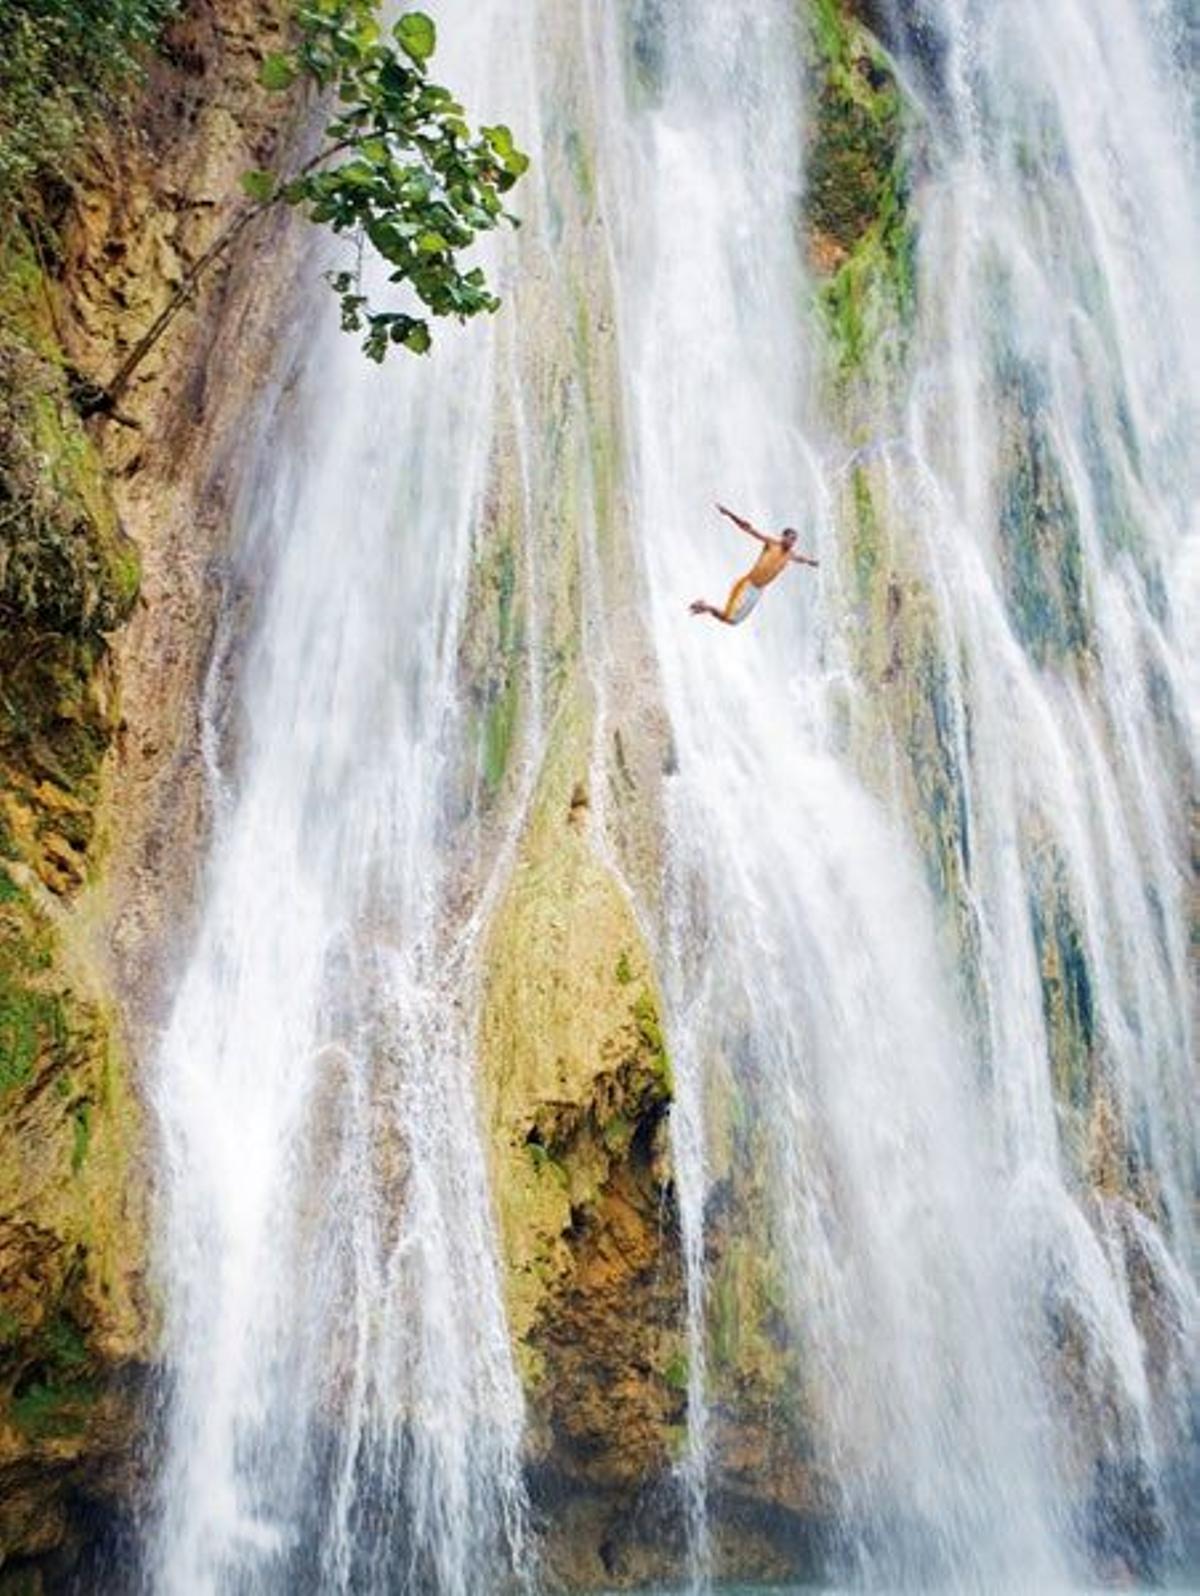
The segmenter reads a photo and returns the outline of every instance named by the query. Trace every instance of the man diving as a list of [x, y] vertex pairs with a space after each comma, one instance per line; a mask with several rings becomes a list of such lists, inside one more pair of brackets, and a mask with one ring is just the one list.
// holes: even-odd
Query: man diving
[[699, 598], [690, 605], [692, 615], [708, 615], [729, 625], [741, 624], [755, 607], [763, 589], [776, 579], [790, 562], [817, 567], [820, 562], [808, 556], [791, 552], [798, 535], [795, 529], [787, 528], [776, 538], [765, 534], [724, 506], [716, 505], [717, 510], [741, 529], [764, 546], [752, 569], [736, 581], [722, 610]]

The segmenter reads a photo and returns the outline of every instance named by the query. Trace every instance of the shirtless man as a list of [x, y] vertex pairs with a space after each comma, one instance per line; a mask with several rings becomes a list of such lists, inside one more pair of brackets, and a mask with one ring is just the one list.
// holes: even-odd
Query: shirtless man
[[764, 546], [751, 570], [735, 582], [723, 609], [719, 609], [699, 598], [690, 605], [692, 615], [708, 615], [727, 624], [736, 625], [745, 620], [757, 603], [763, 589], [776, 579], [790, 562], [816, 567], [819, 563], [816, 559], [791, 552], [798, 535], [794, 529], [788, 527], [776, 538], [768, 536], [722, 505], [716, 505], [718, 511]]

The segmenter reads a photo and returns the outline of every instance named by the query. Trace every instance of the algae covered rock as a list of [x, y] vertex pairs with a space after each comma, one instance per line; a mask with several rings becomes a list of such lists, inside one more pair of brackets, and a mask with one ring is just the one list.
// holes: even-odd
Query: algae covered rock
[[112, 631], [125, 621], [137, 595], [139, 567], [135, 545], [122, 533], [96, 453], [72, 408], [63, 372], [18, 343], [0, 343], [0, 607], [9, 625], [23, 625], [56, 632], [91, 633]]
[[896, 363], [916, 307], [916, 234], [911, 205], [910, 109], [902, 93], [893, 62], [873, 33], [838, 0], [815, 0], [805, 16], [808, 30], [808, 73], [814, 113], [806, 154], [804, 225], [809, 261], [817, 281], [817, 302], [834, 355], [834, 367], [844, 380], [869, 361], [879, 373]]
[[1091, 625], [1078, 511], [1051, 430], [1046, 379], [1028, 362], [1007, 350], [997, 357], [997, 419], [1001, 443], [998, 478], [999, 520], [1008, 605], [1014, 628], [1031, 656], [1040, 665], [1084, 654], [1091, 642]]
[[10, 241], [0, 272], [0, 686], [0, 1562], [56, 1551], [71, 1536], [69, 1500], [104, 1495], [116, 1461], [129, 1454], [136, 1412], [125, 1383], [145, 1355], [147, 1316], [141, 1294], [145, 1228], [133, 1159], [142, 1137], [101, 975], [72, 904], [93, 873], [102, 809], [102, 770], [120, 715], [106, 634], [127, 619], [139, 587], [137, 553], [120, 526], [97, 455], [71, 405], [68, 382], [49, 310], [49, 289], [19, 243]]
[[680, 1393], [665, 1374], [677, 1341], [678, 1276], [673, 1200], [666, 1158], [665, 1118], [672, 1090], [654, 977], [631, 902], [589, 834], [587, 790], [575, 772], [587, 770], [586, 718], [577, 702], [564, 705], [512, 879], [492, 925], [481, 1028], [481, 1046], [511, 1327], [545, 1447], [558, 1446], [562, 1465], [605, 1480], [640, 1478], [664, 1461], [664, 1428], [680, 1410]]
[[139, 570], [136, 548], [121, 529], [100, 461], [71, 405], [68, 384], [49, 311], [49, 288], [21, 244], [12, 242], [0, 267], [0, 615], [4, 623], [0, 644], [0, 854], [28, 862], [49, 889], [64, 894], [82, 885], [95, 826], [100, 767], [117, 728], [118, 712], [105, 635], [127, 620], [137, 595]]

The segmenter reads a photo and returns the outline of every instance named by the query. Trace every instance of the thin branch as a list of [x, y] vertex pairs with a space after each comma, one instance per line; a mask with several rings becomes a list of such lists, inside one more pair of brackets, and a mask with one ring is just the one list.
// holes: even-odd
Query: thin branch
[[130, 382], [133, 374], [163, 334], [183, 306], [191, 297], [207, 269], [224, 254], [249, 224], [265, 211], [274, 201], [257, 203], [232, 221], [193, 265], [171, 299], [134, 346], [104, 390], [104, 407], [96, 413], [109, 414]]
[[323, 162], [352, 146], [353, 140], [346, 137], [314, 156], [291, 178], [277, 185], [276, 193], [269, 199], [257, 202], [230, 222], [223, 231], [193, 264], [170, 300], [130, 351], [111, 380], [91, 403], [87, 413], [103, 416], [115, 416], [115, 406], [138, 368], [194, 293], [206, 272], [233, 244], [249, 224], [280, 202], [284, 188], [308, 174]]

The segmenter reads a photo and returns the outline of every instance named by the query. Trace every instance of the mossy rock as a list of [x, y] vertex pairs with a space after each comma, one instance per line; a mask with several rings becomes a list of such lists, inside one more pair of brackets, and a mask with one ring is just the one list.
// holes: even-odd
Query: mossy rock
[[1010, 350], [1000, 350], [996, 360], [997, 406], [1001, 440], [997, 514], [1005, 576], [1006, 600], [1014, 628], [1035, 662], [1042, 665], [1085, 655], [1091, 646], [1092, 631], [1078, 509], [1052, 434], [1046, 378], [1032, 363]]
[[62, 372], [20, 344], [0, 341], [0, 611], [11, 626], [75, 636], [95, 635], [115, 629], [127, 619], [138, 593], [140, 567], [135, 544], [121, 531], [99, 459], [71, 406]]
[[79, 638], [53, 633], [31, 635], [21, 628], [0, 638], [0, 855], [29, 863], [45, 886], [63, 896], [76, 891], [89, 876], [101, 789], [101, 769], [118, 724], [118, 705], [110, 675], [108, 643], [101, 635]]
[[1029, 910], [1039, 969], [1051, 1077], [1068, 1147], [1080, 1164], [1085, 1156], [1083, 1142], [1097, 1084], [1098, 1029], [1093, 978], [1079, 915], [1063, 858], [1047, 840], [1034, 849], [1030, 870], [1031, 884]]
[[902, 157], [902, 104], [894, 73], [882, 52], [870, 44], [864, 32], [855, 36], [848, 27], [837, 34], [831, 48], [818, 52], [818, 89], [806, 171], [807, 215], [809, 227], [826, 236], [841, 251], [850, 253], [880, 216]]
[[854, 661], [865, 690], [855, 700], [846, 732], [856, 764], [872, 789], [900, 798], [909, 815], [932, 896], [937, 905], [948, 965], [957, 971], [965, 1013], [978, 1019], [982, 1013], [981, 926], [970, 879], [973, 845], [969, 801], [970, 695], [964, 688], [968, 657], [948, 652], [950, 633], [924, 571], [912, 560], [913, 530], [921, 509], [921, 484], [913, 472], [896, 463], [864, 458], [843, 476], [837, 503], [843, 578], [855, 606]]
[[148, 1328], [140, 1291], [144, 1228], [134, 1171], [141, 1125], [116, 1042], [117, 1031], [68, 905], [93, 872], [104, 763], [120, 720], [108, 634], [127, 619], [137, 594], [139, 570], [135, 546], [122, 532], [99, 457], [71, 405], [65, 362], [57, 345], [47, 289], [31, 253], [11, 234], [0, 257], [0, 1559], [52, 1552], [67, 1532], [66, 1500], [89, 1470], [129, 1445], [133, 1411], [113, 1376], [143, 1355]]
[[533, 1448], [551, 1468], [610, 1489], [636, 1489], [672, 1465], [672, 1434], [683, 1421], [687, 1381], [680, 1382], [682, 1291], [678, 1232], [665, 1131], [673, 1084], [657, 983], [631, 900], [592, 839], [587, 789], [592, 747], [590, 698], [576, 683], [552, 725], [541, 777], [509, 883], [490, 930], [480, 1035], [483, 1093], [512, 1334], [531, 1406]]
[[145, 1332], [141, 1306], [134, 1299], [141, 1270], [141, 1229], [130, 1174], [140, 1136], [139, 1115], [114, 1046], [112, 1020], [93, 994], [85, 990], [55, 923], [38, 907], [44, 892], [33, 884], [7, 893], [0, 905], [0, 1488], [5, 1467], [30, 1449], [60, 1441], [84, 1429], [112, 1358], [127, 1357]]
[[498, 1201], [512, 1274], [510, 1298], [518, 1338], [537, 1318], [545, 1277], [535, 1264], [565, 1261], [558, 1240], [571, 1223], [571, 1209], [595, 1199], [613, 1158], [625, 1155], [642, 1127], [656, 1124], [672, 1095], [671, 1071], [653, 974], [628, 895], [596, 853], [588, 831], [586, 780], [590, 750], [586, 704], [573, 696], [559, 714], [516, 869], [491, 931], [482, 1031], [488, 1113], [498, 1135]]
[[17, 235], [9, 239], [0, 262], [0, 675], [0, 855], [25, 861], [56, 892], [69, 895], [87, 879], [100, 792], [100, 771], [119, 720], [106, 635], [127, 620], [138, 593], [140, 570], [136, 547], [121, 529], [100, 458], [71, 405], [65, 367], [56, 345], [46, 286], [29, 249]]
[[838, 0], [817, 0], [807, 13], [809, 32], [809, 72], [815, 110], [807, 153], [805, 218], [810, 262], [818, 278], [818, 303], [832, 347], [835, 370], [843, 380], [873, 364], [881, 370], [898, 363], [916, 307], [916, 230], [911, 208], [909, 142], [911, 119], [890, 57], [866, 27]]

